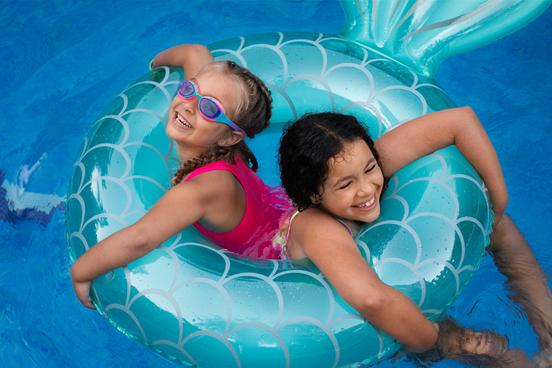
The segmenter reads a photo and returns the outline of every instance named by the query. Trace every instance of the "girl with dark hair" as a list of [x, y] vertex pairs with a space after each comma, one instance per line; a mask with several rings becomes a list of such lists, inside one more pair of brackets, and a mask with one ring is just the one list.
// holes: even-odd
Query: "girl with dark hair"
[[413, 161], [438, 149], [454, 144], [476, 169], [488, 188], [494, 212], [494, 231], [489, 248], [500, 271], [510, 279], [510, 286], [516, 298], [527, 310], [529, 320], [541, 339], [541, 348], [551, 347], [552, 338], [552, 304], [545, 277], [527, 244], [509, 217], [504, 215], [507, 202], [506, 186], [495, 150], [475, 113], [469, 108], [456, 108], [433, 113], [406, 123], [388, 132], [374, 143], [362, 124], [353, 116], [331, 113], [306, 115], [291, 125], [283, 134], [279, 151], [282, 184], [297, 209], [282, 226], [278, 237], [287, 256], [292, 259], [309, 257], [346, 301], [375, 326], [399, 340], [411, 351], [420, 352], [436, 345], [437, 356], [460, 360], [466, 363], [500, 367], [519, 367], [531, 366], [524, 353], [517, 350], [507, 350], [507, 339], [490, 331], [477, 332], [464, 329], [449, 320], [441, 323], [441, 328], [431, 323], [405, 295], [382, 283], [360, 254], [353, 238], [363, 224], [376, 220], [380, 214], [380, 199], [390, 176], [398, 170]]
[[264, 184], [256, 174], [257, 161], [243, 140], [245, 135], [252, 137], [267, 127], [271, 116], [271, 95], [263, 82], [246, 69], [228, 61], [214, 62], [208, 49], [199, 45], [181, 45], [160, 53], [153, 61], [153, 65], [181, 65], [184, 69], [186, 79], [180, 83], [177, 95], [170, 105], [166, 133], [175, 142], [182, 165], [173, 179], [174, 186], [166, 192], [150, 211], [134, 224], [115, 233], [100, 242], [76, 260], [71, 271], [74, 290], [83, 305], [93, 308], [89, 298], [90, 281], [109, 271], [127, 264], [141, 257], [175, 234], [192, 224], [203, 235], [217, 244], [234, 252], [254, 258], [279, 258], [280, 250], [274, 248], [271, 239], [278, 230], [279, 220], [289, 204], [283, 195]]

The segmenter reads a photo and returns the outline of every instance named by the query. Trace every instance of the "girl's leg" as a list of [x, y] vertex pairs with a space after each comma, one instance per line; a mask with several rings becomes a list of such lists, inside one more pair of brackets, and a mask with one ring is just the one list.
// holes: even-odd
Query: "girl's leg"
[[[548, 286], [545, 274], [536, 260], [533, 253], [528, 244], [510, 217], [505, 215], [492, 234], [489, 250], [499, 271], [507, 277], [507, 285], [511, 293], [510, 298], [523, 307], [527, 315], [528, 320], [538, 336], [541, 353], [539, 359], [548, 362], [547, 368], [552, 366], [552, 295]], [[549, 360], [545, 359], [547, 354]]]

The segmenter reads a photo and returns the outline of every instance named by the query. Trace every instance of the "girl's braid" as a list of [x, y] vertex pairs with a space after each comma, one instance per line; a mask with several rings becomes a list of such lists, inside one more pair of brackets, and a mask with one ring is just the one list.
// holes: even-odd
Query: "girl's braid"
[[185, 176], [195, 169], [216, 161], [223, 160], [234, 163], [233, 157], [234, 149], [233, 147], [222, 147], [218, 146], [198, 156], [188, 160], [182, 164], [175, 174], [172, 180], [172, 184], [175, 185], [179, 184]]

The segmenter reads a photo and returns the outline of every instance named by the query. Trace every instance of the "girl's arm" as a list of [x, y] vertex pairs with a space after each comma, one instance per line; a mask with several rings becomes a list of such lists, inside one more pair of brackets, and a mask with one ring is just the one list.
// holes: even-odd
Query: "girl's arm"
[[71, 270], [71, 275], [75, 292], [83, 305], [93, 309], [89, 299], [89, 289], [91, 281], [101, 275], [114, 269], [125, 265], [141, 257], [149, 252], [171, 236], [200, 219], [211, 205], [226, 195], [225, 191], [227, 187], [218, 185], [220, 181], [208, 180], [211, 172], [197, 177], [188, 182], [182, 183], [172, 188], [137, 222], [113, 234], [100, 242], [77, 259]]
[[184, 76], [188, 79], [194, 76], [207, 64], [213, 61], [212, 55], [206, 47], [202, 45], [192, 44], [182, 44], [163, 51], [154, 57], [151, 64], [154, 67], [162, 65], [173, 66], [181, 66], [184, 70]]
[[344, 226], [328, 215], [316, 209], [307, 209], [293, 220], [291, 236], [293, 243], [299, 245], [307, 257], [316, 265], [342, 297], [366, 319], [379, 329], [394, 337], [402, 343], [410, 350], [416, 352], [422, 352], [433, 346], [437, 339], [437, 329], [404, 294], [383, 283], [369, 266], [361, 255], [354, 241]]
[[474, 111], [468, 107], [462, 107], [440, 111], [414, 119], [390, 131], [374, 143], [380, 156], [383, 173], [388, 177], [401, 168], [413, 161], [437, 150], [454, 144], [475, 168], [487, 186], [495, 215], [495, 226], [499, 223], [508, 202], [506, 185], [497, 155], [491, 142]]

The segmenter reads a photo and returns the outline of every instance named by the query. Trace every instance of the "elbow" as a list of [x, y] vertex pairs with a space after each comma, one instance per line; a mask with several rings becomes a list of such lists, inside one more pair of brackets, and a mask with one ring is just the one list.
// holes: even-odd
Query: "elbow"
[[466, 106], [459, 108], [460, 113], [461, 111], [462, 118], [461, 120], [465, 122], [472, 123], [476, 123], [480, 125], [478, 116], [477, 115], [475, 111], [469, 106]]
[[457, 108], [465, 114], [470, 115], [476, 115], [476, 114], [472, 107], [468, 106], [465, 106]]
[[186, 58], [181, 63], [184, 68], [187, 61], [192, 61], [199, 64], [202, 66], [209, 63], [213, 61], [213, 58], [209, 50], [206, 46], [199, 44], [187, 44], [186, 47]]
[[378, 318], [386, 309], [389, 305], [392, 300], [383, 293], [369, 293], [370, 297], [366, 297], [361, 301], [361, 305], [356, 308], [362, 314], [364, 318], [371, 321]]
[[201, 44], [188, 44], [187, 47], [189, 52], [194, 54], [203, 55], [211, 55], [209, 49], [205, 46]]
[[481, 135], [481, 131], [482, 127], [478, 117], [474, 110], [468, 106], [452, 109], [453, 113], [451, 115], [452, 119], [452, 123], [451, 127], [453, 140], [450, 144], [459, 144], [458, 140], [466, 141], [466, 137], [470, 137], [473, 135], [477, 137]]
[[155, 56], [151, 63], [152, 68], [162, 65], [173, 66], [179, 66], [184, 67], [191, 62], [195, 62], [196, 60], [200, 60], [205, 64], [213, 60], [208, 48], [200, 44], [182, 44], [160, 52]]

